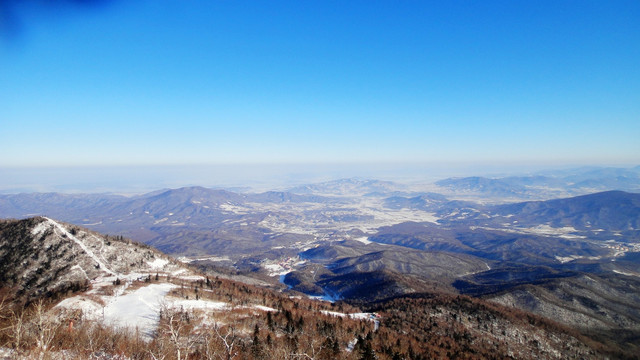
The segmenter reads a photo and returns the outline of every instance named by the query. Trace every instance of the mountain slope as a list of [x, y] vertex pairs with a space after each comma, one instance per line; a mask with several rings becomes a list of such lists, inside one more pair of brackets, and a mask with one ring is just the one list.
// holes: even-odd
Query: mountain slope
[[343, 274], [355, 272], [367, 272], [385, 270], [402, 274], [414, 274], [426, 279], [449, 279], [468, 274], [488, 270], [488, 265], [474, 257], [458, 254], [410, 250], [401, 250], [395, 249], [370, 252], [364, 255], [337, 260], [329, 266], [332, 271], [338, 274]]
[[533, 284], [523, 285], [486, 297], [492, 301], [503, 305], [510, 306], [540, 315], [570, 326], [600, 341], [619, 344], [630, 352], [637, 354], [640, 350], [638, 339], [640, 339], [640, 277], [615, 274], [603, 274], [599, 276], [591, 274], [583, 274], [575, 276], [560, 278]]
[[640, 194], [617, 191], [609, 191], [569, 198], [544, 201], [538, 201], [496, 206], [493, 211], [498, 215], [507, 216], [513, 216], [521, 225], [546, 223], [556, 227], [570, 226], [581, 230], [596, 229], [611, 230], [615, 231], [640, 229]]
[[631, 276], [613, 275], [603, 275], [599, 276], [582, 274], [577, 276], [559, 278], [533, 285], [527, 284], [490, 296], [493, 301], [536, 313], [576, 327], [607, 329], [620, 328], [640, 330], [640, 279]]
[[[597, 342], [591, 341], [559, 324], [518, 310], [507, 311], [501, 306], [484, 301], [463, 296], [423, 294], [390, 300], [371, 305], [367, 310], [378, 312], [382, 315], [381, 329], [391, 329], [408, 333], [410, 347], [424, 349], [427, 358], [442, 359], [474, 358], [481, 359], [525, 358], [548, 359], [596, 358], [605, 354], [597, 354], [592, 347], [598, 346]], [[625, 356], [618, 352], [609, 355], [617, 358]], [[385, 336], [384, 332], [378, 336]]]
[[98, 278], [121, 278], [142, 276], [142, 272], [166, 271], [177, 270], [179, 266], [166, 256], [147, 246], [132, 243], [127, 240], [103, 236], [78, 227], [58, 222], [47, 218], [38, 217], [22, 220], [0, 220], [0, 284], [4, 287], [15, 288], [17, 296], [28, 299], [44, 296], [53, 296], [71, 290], [86, 289], [92, 281]]

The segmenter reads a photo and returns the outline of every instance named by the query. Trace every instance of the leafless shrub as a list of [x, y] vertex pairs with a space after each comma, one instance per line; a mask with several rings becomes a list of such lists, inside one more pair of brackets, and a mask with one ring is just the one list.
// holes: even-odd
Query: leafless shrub
[[162, 303], [160, 309], [160, 323], [158, 329], [158, 335], [157, 339], [160, 343], [160, 348], [165, 349], [157, 354], [152, 353], [153, 358], [166, 357], [168, 351], [173, 351], [177, 360], [187, 359], [189, 355], [199, 341], [199, 336], [194, 332], [194, 328], [192, 323], [193, 315], [192, 313], [183, 309], [169, 307], [166, 303]]

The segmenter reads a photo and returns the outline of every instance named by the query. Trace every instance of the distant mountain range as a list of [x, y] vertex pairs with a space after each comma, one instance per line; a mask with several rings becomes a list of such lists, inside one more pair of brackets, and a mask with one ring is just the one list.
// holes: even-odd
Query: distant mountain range
[[289, 192], [297, 194], [318, 194], [334, 196], [357, 196], [368, 195], [387, 194], [406, 190], [408, 186], [389, 181], [372, 180], [355, 178], [349, 178], [330, 181], [321, 183], [297, 186], [288, 190]]
[[640, 230], [640, 194], [628, 193], [620, 191], [609, 191], [570, 198], [502, 205], [492, 208], [491, 214], [511, 217], [518, 222], [519, 226], [540, 224], [541, 220], [553, 227], [559, 227], [570, 226], [582, 230], [635, 231]]
[[467, 196], [473, 196], [495, 201], [535, 199], [548, 199], [593, 193], [598, 191], [617, 190], [631, 192], [640, 192], [640, 166], [631, 168], [586, 168], [549, 172], [527, 176], [514, 176], [490, 178], [480, 177], [448, 178], [435, 183], [448, 195]]

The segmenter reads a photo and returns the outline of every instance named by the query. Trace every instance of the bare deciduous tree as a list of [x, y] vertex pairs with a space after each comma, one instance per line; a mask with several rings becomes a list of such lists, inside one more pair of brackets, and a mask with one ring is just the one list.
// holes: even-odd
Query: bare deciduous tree
[[[208, 337], [211, 343], [211, 339], [221, 345], [222, 351], [216, 354], [220, 360], [231, 360], [235, 358], [238, 354], [238, 352], [235, 348], [237, 344], [239, 339], [236, 335], [234, 326], [221, 326], [216, 323], [213, 327], [215, 338]], [[207, 348], [211, 348], [208, 345]]]
[[51, 344], [55, 336], [57, 330], [60, 325], [52, 315], [48, 313], [43, 300], [41, 299], [33, 305], [31, 312], [29, 328], [35, 337], [36, 343], [36, 348], [39, 354], [39, 358], [43, 359], [46, 353], [51, 350]]
[[199, 335], [193, 332], [193, 330], [189, 320], [194, 316], [184, 309], [171, 308], [165, 303], [161, 304], [160, 315], [161, 320], [159, 330], [159, 337], [163, 337], [167, 339], [174, 350], [177, 360], [187, 360], [190, 352], [199, 341]]

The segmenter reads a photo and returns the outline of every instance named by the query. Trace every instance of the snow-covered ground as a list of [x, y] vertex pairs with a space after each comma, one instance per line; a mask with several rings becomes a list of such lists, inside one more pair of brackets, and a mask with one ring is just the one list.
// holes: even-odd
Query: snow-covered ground
[[[358, 229], [366, 233], [372, 232], [383, 226], [389, 226], [408, 221], [419, 222], [436, 222], [440, 219], [433, 213], [425, 211], [412, 209], [388, 209], [384, 207], [383, 200], [363, 197], [355, 199], [353, 203], [328, 205], [323, 203], [296, 203], [295, 206], [287, 203], [283, 204], [247, 203], [251, 210], [277, 213], [278, 215], [268, 215], [258, 225], [268, 228], [275, 233], [293, 233], [317, 236], [321, 238], [324, 233], [334, 230], [347, 231]], [[343, 216], [350, 217], [355, 216], [354, 220], [336, 221], [335, 219]], [[306, 214], [314, 214], [310, 218]]]
[[225, 211], [227, 211], [234, 214], [244, 215], [249, 213], [249, 209], [246, 208], [241, 206], [234, 205], [228, 202], [227, 203], [219, 205], [219, 208]]
[[568, 239], [585, 239], [587, 236], [578, 235], [574, 234], [579, 230], [569, 226], [560, 228], [554, 228], [545, 224], [527, 228], [515, 227], [507, 227], [513, 224], [505, 223], [503, 228], [495, 228], [483, 226], [471, 226], [470, 229], [472, 230], [476, 229], [493, 230], [512, 233], [523, 234], [530, 234], [554, 237], [558, 237]]
[[[110, 295], [101, 295], [100, 288], [110, 285], [113, 278], [104, 278], [97, 283], [95, 288], [87, 293], [68, 298], [59, 303], [55, 308], [71, 310], [81, 310], [85, 320], [98, 321], [111, 326], [127, 328], [133, 331], [137, 331], [144, 339], [149, 340], [153, 337], [159, 322], [159, 316], [161, 308], [178, 309], [189, 311], [197, 310], [206, 311], [228, 311], [234, 308], [230, 303], [201, 299], [197, 300], [179, 298], [168, 295], [170, 291], [179, 286], [171, 283], [155, 283], [144, 286], [129, 292], [126, 291], [128, 284], [115, 287], [115, 291]], [[242, 309], [253, 309], [261, 311], [278, 311], [269, 307], [257, 305], [242, 306]]]
[[156, 330], [159, 318], [159, 312], [162, 301], [169, 291], [178, 286], [168, 283], [153, 284], [137, 289], [132, 292], [115, 298], [114, 301], [106, 305], [104, 309], [104, 323], [120, 327], [127, 327], [133, 329], [137, 328], [144, 336], [150, 338]]
[[169, 262], [168, 260], [159, 258], [157, 258], [153, 260], [155, 261], [147, 262], [147, 263], [151, 269], [163, 269]]
[[601, 259], [603, 257], [599, 256], [587, 256], [571, 255], [569, 256], [563, 257], [559, 256], [555, 256], [555, 259], [561, 263], [565, 263], [570, 262], [574, 260], [580, 259], [597, 260]]
[[348, 317], [354, 319], [364, 320], [368, 320], [374, 322], [374, 330], [377, 330], [379, 327], [379, 316], [374, 313], [354, 313], [348, 314], [324, 310], [320, 312], [328, 316], [344, 317]]
[[294, 257], [289, 257], [276, 260], [268, 260], [266, 259], [261, 262], [261, 266], [268, 272], [269, 276], [273, 277], [278, 276], [282, 277], [292, 271], [299, 266], [303, 265], [308, 261], [302, 260], [297, 256]]
[[613, 272], [619, 274], [623, 275], [628, 276], [640, 277], [640, 274], [635, 273], [631, 273], [619, 271], [617, 270], [613, 270]]
[[268, 271], [269, 276], [280, 276], [285, 275], [292, 271], [291, 269], [288, 269], [284, 267], [279, 264], [266, 264], [262, 266]]
[[519, 230], [526, 232], [542, 235], [557, 236], [562, 238], [571, 239], [582, 239], [587, 237], [578, 235], [573, 234], [578, 231], [571, 226], [567, 226], [559, 228], [554, 228], [548, 225], [543, 224], [534, 227], [521, 229]]
[[210, 261], [214, 262], [231, 261], [231, 259], [227, 256], [209, 256], [205, 257], [194, 258], [184, 257], [180, 257], [177, 259], [181, 262], [185, 263], [189, 263], [199, 261]]
[[368, 237], [359, 237], [352, 240], [358, 241], [364, 244], [371, 244], [372, 242], [368, 240]]
[[319, 296], [311, 295], [307, 296], [311, 299], [325, 301], [333, 303], [341, 299], [340, 295], [338, 294], [329, 292], [325, 289], [324, 288], [325, 293], [324, 294]]
[[133, 330], [138, 329], [143, 336], [149, 339], [153, 334], [157, 326], [161, 303], [169, 291], [178, 286], [168, 283], [162, 283], [145, 286], [123, 295], [126, 286], [120, 286], [114, 294], [109, 296], [95, 294], [95, 291], [91, 291], [87, 295], [81, 294], [64, 300], [55, 306], [59, 309], [81, 310], [84, 319], [103, 322], [108, 325], [119, 327], [126, 327]]

